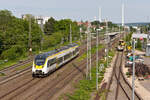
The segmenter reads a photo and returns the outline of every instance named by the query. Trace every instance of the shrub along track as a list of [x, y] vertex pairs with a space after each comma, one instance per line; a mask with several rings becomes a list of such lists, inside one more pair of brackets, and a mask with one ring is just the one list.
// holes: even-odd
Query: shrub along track
[[[113, 70], [113, 72], [110, 83], [111, 83], [109, 86], [108, 90], [110, 90], [107, 95], [107, 99], [110, 100], [132, 100], [132, 88], [128, 83], [125, 78], [122, 72], [122, 66], [123, 52], [117, 52], [117, 58], [116, 58]], [[141, 98], [137, 94], [135, 91], [135, 100], [141, 100]]]
[[[42, 86], [42, 83], [44, 86], [44, 83], [51, 82], [52, 82], [51, 79], [55, 80], [59, 74], [64, 74], [62, 73], [67, 72], [68, 68], [69, 67], [66, 67], [71, 65], [67, 64], [66, 65], [61, 68], [61, 69], [56, 71], [56, 72], [51, 74], [50, 76], [43, 79], [36, 79], [31, 77], [31, 69], [26, 70], [27, 72], [16, 77], [6, 81], [4, 79], [4, 82], [1, 82], [0, 89], [1, 90], [0, 99], [7, 99], [15, 97], [20, 93], [26, 91], [28, 91], [28, 88], [36, 87]], [[84, 45], [82, 51], [81, 49], [82, 53], [86, 50], [86, 45], [84, 48]], [[26, 93], [29, 93], [30, 92], [30, 95], [32, 92], [31, 93], [30, 91], [31, 91], [36, 88], [33, 88], [33, 89], [29, 91], [29, 92]], [[93, 46], [95, 42], [92, 42]], [[81, 56], [81, 53], [80, 54]], [[38, 84], [40, 85], [37, 85]], [[43, 90], [43, 87], [42, 88]]]

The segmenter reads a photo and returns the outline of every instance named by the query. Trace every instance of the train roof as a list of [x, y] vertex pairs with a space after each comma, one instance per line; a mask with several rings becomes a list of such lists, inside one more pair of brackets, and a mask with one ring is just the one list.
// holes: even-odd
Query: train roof
[[60, 49], [56, 49], [48, 52], [37, 55], [35, 58], [39, 58], [43, 59], [47, 58], [47, 57], [57, 53], [65, 50], [75, 46], [78, 46], [78, 44], [72, 43], [74, 44], [70, 44], [66, 46], [61, 47]]
[[59, 49], [57, 49], [58, 52], [68, 49], [75, 46], [78, 46], [78, 44], [72, 43], [74, 44], [69, 44], [66, 46], [64, 46]]
[[34, 58], [38, 58], [45, 59], [47, 57], [57, 53], [57, 51], [55, 50], [54, 50], [41, 54], [38, 55]]

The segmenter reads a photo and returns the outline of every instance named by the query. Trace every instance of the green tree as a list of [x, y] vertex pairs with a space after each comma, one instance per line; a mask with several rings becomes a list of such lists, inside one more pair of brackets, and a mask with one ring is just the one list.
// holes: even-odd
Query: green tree
[[55, 24], [57, 23], [53, 17], [51, 17], [48, 21], [48, 23], [47, 21], [44, 27], [44, 30], [45, 34], [49, 35], [53, 35], [51, 34], [57, 31], [56, 30]]
[[137, 49], [141, 50], [142, 49], [142, 45], [140, 39], [138, 39], [137, 42]]
[[[0, 20], [3, 20], [1, 21], [0, 22], [0, 57], [3, 59], [14, 59], [19, 57], [21, 56], [19, 55], [24, 56], [29, 49], [28, 47], [29, 33], [29, 20], [25, 19], [25, 20], [14, 17], [9, 11], [5, 10], [1, 10], [0, 13]], [[33, 17], [31, 21], [32, 25], [31, 24], [32, 28], [31, 34], [32, 36], [32, 43], [34, 44], [33, 46], [33, 50], [37, 50], [38, 47], [39, 49], [39, 46], [41, 39], [40, 37], [42, 32], [41, 31], [39, 27], [35, 22], [35, 21]]]
[[91, 22], [91, 25], [96, 25], [96, 26], [100, 25], [100, 22], [98, 21], [95, 21]]

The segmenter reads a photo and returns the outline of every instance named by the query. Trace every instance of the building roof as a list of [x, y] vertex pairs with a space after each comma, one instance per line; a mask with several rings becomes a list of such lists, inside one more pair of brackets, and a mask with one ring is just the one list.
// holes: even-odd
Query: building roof
[[116, 35], [120, 32], [115, 32], [111, 33], [104, 34], [106, 35], [110, 35], [108, 36], [115, 35]]
[[133, 35], [132, 33], [132, 38], [147, 38], [147, 34], [140, 34], [134, 33]]

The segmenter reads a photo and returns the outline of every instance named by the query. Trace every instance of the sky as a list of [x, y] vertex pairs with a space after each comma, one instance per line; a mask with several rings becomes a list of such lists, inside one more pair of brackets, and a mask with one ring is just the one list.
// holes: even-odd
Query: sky
[[125, 23], [138, 22], [150, 22], [150, 0], [1, 0], [0, 5], [0, 10], [4, 10], [5, 9], [10, 10], [13, 14], [14, 15], [18, 17], [21, 17], [22, 14], [32, 14], [36, 16], [49, 16], [53, 17], [58, 20], [61, 19], [65, 18], [69, 18], [73, 20], [80, 21], [82, 20], [85, 21], [87, 20], [92, 21], [99, 18], [99, 7], [101, 7], [102, 11], [102, 19], [106, 19], [110, 20], [115, 23], [121, 23], [121, 7], [123, 2], [125, 6]]

